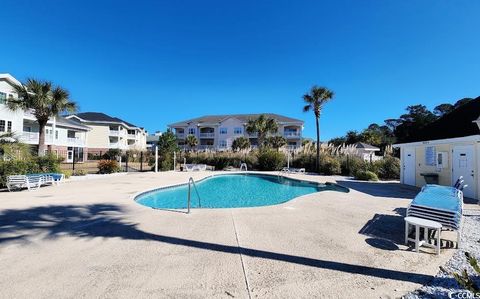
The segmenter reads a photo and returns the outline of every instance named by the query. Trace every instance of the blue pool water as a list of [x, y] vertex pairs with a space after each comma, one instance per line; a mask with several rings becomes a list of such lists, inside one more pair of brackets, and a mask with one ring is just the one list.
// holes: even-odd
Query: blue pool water
[[[348, 189], [332, 184], [327, 185], [296, 180], [270, 175], [244, 174], [230, 174], [228, 175], [218, 175], [196, 182], [198, 195], [192, 185], [191, 200], [191, 207], [196, 208], [219, 208], [252, 207], [271, 205], [279, 204], [300, 196], [316, 192], [327, 190], [332, 190], [348, 192]], [[168, 209], [183, 209], [187, 207], [187, 202], [188, 184], [175, 187], [171, 187], [148, 192], [140, 195], [136, 199], [137, 202], [143, 205], [155, 208]]]

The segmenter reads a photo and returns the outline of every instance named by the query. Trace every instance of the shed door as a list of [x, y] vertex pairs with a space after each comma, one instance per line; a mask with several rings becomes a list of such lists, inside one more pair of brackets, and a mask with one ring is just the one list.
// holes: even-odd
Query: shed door
[[403, 160], [403, 183], [409, 185], [415, 186], [415, 181], [416, 173], [415, 169], [416, 164], [415, 153], [415, 148], [405, 148]]
[[469, 185], [463, 190], [465, 198], [466, 197], [474, 198], [475, 194], [476, 185], [475, 181], [474, 164], [474, 145], [467, 145], [463, 146], [454, 146], [453, 151], [452, 167], [453, 175], [452, 179], [453, 183], [461, 176], [463, 176], [464, 184]]

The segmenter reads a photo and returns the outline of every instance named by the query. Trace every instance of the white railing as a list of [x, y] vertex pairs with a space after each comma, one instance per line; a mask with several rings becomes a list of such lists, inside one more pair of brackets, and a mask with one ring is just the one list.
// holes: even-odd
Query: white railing
[[109, 143], [109, 147], [112, 148], [120, 148], [120, 143], [116, 142], [118, 143]]
[[247, 133], [247, 136], [251, 138], [255, 138], [258, 137], [258, 133]]
[[[21, 138], [21, 141], [29, 143], [29, 142], [34, 143], [38, 143], [39, 141], [39, 133], [37, 132], [22, 132]], [[53, 135], [51, 134], [45, 134], [45, 142], [48, 143], [52, 143], [53, 141]]]
[[134, 134], [129, 134], [126, 136], [130, 139], [135, 139], [136, 137], [136, 135]]
[[185, 134], [186, 133], [177, 133], [174, 135], [178, 138], [184, 138]]
[[200, 133], [199, 136], [200, 134], [200, 138], [213, 138], [215, 137], [215, 133]]
[[284, 137], [289, 138], [296, 138], [301, 137], [301, 133], [297, 132], [284, 132]]
[[110, 136], [118, 136], [120, 131], [118, 130], [110, 130], [109, 133]]
[[80, 138], [76, 137], [71, 137], [67, 138], [67, 143], [70, 145], [79, 146], [83, 146], [85, 145], [85, 141]]

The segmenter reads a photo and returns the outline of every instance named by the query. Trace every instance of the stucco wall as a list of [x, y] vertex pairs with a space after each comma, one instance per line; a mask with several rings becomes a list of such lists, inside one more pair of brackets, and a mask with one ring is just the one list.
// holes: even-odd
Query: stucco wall
[[[420, 187], [425, 185], [425, 180], [421, 173], [437, 173], [439, 176], [439, 184], [444, 185], [451, 185], [452, 180], [451, 176], [452, 170], [452, 146], [448, 144], [444, 144], [440, 145], [431, 145], [417, 146], [415, 150], [416, 160], [416, 185]], [[426, 165], [425, 157], [426, 147], [434, 147], [436, 153], [441, 152], [447, 152], [448, 159], [448, 163], [443, 169], [439, 169], [435, 166]]]

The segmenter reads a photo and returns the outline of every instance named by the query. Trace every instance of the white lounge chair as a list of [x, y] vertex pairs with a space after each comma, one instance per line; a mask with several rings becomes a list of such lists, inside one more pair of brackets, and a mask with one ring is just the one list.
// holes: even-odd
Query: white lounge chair
[[284, 167], [282, 170], [282, 172], [297, 173], [305, 173], [305, 168], [290, 168]]
[[207, 165], [205, 164], [184, 164], [184, 167], [187, 172], [200, 171], [205, 171], [207, 167]]
[[19, 189], [26, 188], [30, 191], [33, 190], [37, 190], [41, 185], [44, 180], [39, 176], [33, 176], [29, 177], [25, 175], [12, 175], [14, 176], [9, 176], [8, 175], [6, 184], [8, 190], [11, 191], [14, 189]]

